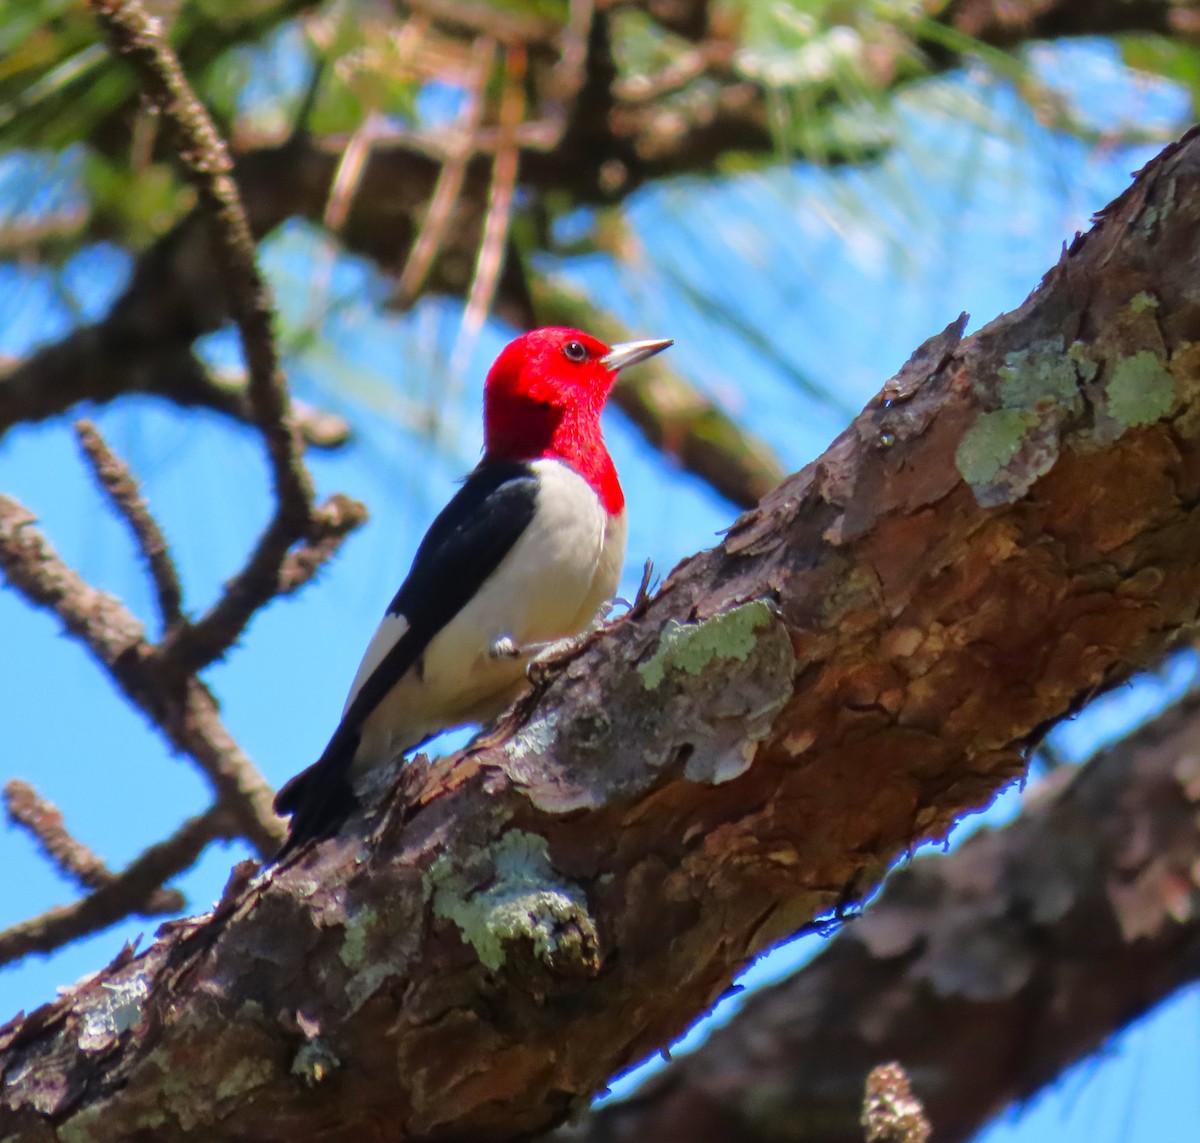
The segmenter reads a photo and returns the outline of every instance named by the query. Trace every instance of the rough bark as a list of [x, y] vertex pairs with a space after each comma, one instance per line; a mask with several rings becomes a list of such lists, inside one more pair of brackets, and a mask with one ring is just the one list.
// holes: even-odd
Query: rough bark
[[3, 1033], [1, 1130], [20, 1139], [506, 1139], [553, 1125], [623, 1067], [669, 1042], [718, 996], [750, 958], [831, 907], [856, 899], [918, 838], [936, 837], [1022, 771], [1024, 755], [1052, 722], [1158, 655], [1170, 637], [1196, 622], [1200, 582], [1200, 332], [1200, 134], [1163, 153], [1071, 248], [1021, 308], [962, 341], [957, 324], [924, 345], [826, 453], [736, 522], [720, 545], [679, 565], [658, 596], [553, 670], [492, 736], [443, 761], [408, 766], [373, 807], [338, 837], [249, 883], [235, 877], [215, 915], [173, 925], [140, 957], [129, 955]]
[[794, 978], [750, 997], [736, 1018], [626, 1102], [609, 1105], [554, 1137], [565, 1143], [631, 1143], [642, 1140], [693, 1140], [704, 1143], [859, 1143], [862, 1081], [881, 1059], [901, 1061], [941, 1143], [966, 1141], [1007, 1104], [1028, 1098], [1073, 1063], [1098, 1050], [1112, 1033], [1200, 975], [1200, 766], [1194, 747], [1200, 736], [1200, 696], [1194, 696], [1075, 773], [1059, 770], [1039, 799], [1004, 830], [979, 832], [952, 855], [923, 857], [892, 874], [880, 898]]

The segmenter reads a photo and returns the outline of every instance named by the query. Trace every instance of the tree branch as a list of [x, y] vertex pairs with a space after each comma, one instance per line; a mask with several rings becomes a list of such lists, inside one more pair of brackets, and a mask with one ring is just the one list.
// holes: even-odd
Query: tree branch
[[[245, 384], [215, 380], [193, 351], [189, 340], [179, 344], [171, 335], [160, 343], [139, 339], [130, 344], [110, 319], [98, 324], [79, 328], [60, 341], [44, 347], [21, 359], [0, 359], [0, 437], [16, 424], [40, 421], [62, 414], [81, 402], [105, 404], [125, 395], [144, 394], [159, 397], [183, 408], [206, 408], [250, 427], [255, 421]], [[333, 450], [349, 442], [349, 424], [336, 414], [311, 408], [295, 401], [292, 410], [300, 434], [310, 447]]]
[[83, 936], [107, 927], [131, 915], [152, 916], [180, 910], [185, 904], [182, 892], [161, 888], [166, 881], [191, 867], [209, 843], [218, 838], [230, 836], [230, 817], [223, 807], [217, 806], [187, 821], [168, 839], [150, 846], [119, 874], [107, 873], [90, 894], [68, 905], [55, 908], [0, 932], [0, 966], [34, 953], [47, 953]]
[[81, 447], [98, 481], [117, 511], [129, 526], [149, 572], [157, 594], [159, 613], [166, 631], [182, 620], [182, 591], [177, 572], [165, 539], [127, 466], [113, 454], [92, 421], [80, 420], [74, 426]]
[[317, 549], [327, 551], [330, 534], [323, 526], [331, 514], [344, 518], [351, 502], [346, 500], [325, 514], [315, 511], [312, 481], [302, 461], [303, 445], [292, 416], [286, 383], [279, 364], [272, 327], [273, 316], [269, 292], [257, 268], [254, 238], [232, 174], [232, 161], [204, 106], [194, 96], [169, 45], [161, 37], [159, 23], [147, 15], [138, 0], [89, 0], [115, 51], [127, 59], [137, 73], [142, 90], [174, 134], [185, 174], [198, 192], [202, 208], [211, 221], [212, 247], [221, 278], [221, 288], [237, 326], [248, 371], [247, 394], [271, 461], [276, 510], [244, 567], [229, 581], [220, 600], [195, 623], [173, 625], [158, 653], [160, 662], [195, 672], [223, 655], [241, 633], [255, 612], [278, 593], [279, 572], [294, 545], [302, 540]]
[[684, 1138], [687, 1124], [704, 1122], [709, 1143], [767, 1143], [784, 1135], [797, 1143], [851, 1143], [861, 1138], [857, 1122], [859, 1085], [876, 1060], [898, 1057], [911, 1074], [940, 1141], [970, 1140], [999, 1109], [1028, 1099], [1163, 999], [1200, 976], [1200, 918], [1194, 909], [1200, 841], [1195, 824], [1200, 781], [1193, 748], [1200, 730], [1200, 695], [1194, 695], [1073, 774], [1062, 770], [1016, 821], [999, 831], [980, 831], [952, 855], [925, 856], [893, 873], [879, 899], [794, 978], [750, 997], [737, 1017], [628, 1101], [598, 1110], [579, 1129], [560, 1132], [574, 1143]]
[[892, 861], [920, 839], [938, 837], [1015, 776], [1049, 724], [1156, 657], [1175, 633], [1196, 623], [1200, 581], [1200, 355], [1194, 347], [1194, 262], [1200, 255], [1200, 134], [1166, 150], [1067, 252], [1024, 306], [963, 341], [958, 323], [924, 345], [824, 456], [739, 519], [719, 546], [679, 565], [656, 598], [602, 632], [469, 750], [431, 764], [413, 763], [340, 834], [227, 895], [215, 914], [174, 926], [137, 959], [126, 958], [0, 1034], [0, 1129], [23, 1138], [118, 1137], [360, 1140], [385, 1127], [390, 1138], [517, 1138], [560, 1121], [617, 1071], [674, 1039], [755, 955], [825, 911], [868, 892]]
[[[86, 890], [98, 890], [109, 886], [115, 877], [102, 860], [83, 843], [72, 836], [66, 828], [61, 812], [27, 783], [13, 778], [4, 787], [5, 810], [10, 822], [31, 834], [44, 855], [62, 875]], [[179, 912], [185, 905], [183, 895], [176, 890], [159, 890], [136, 903], [144, 907], [147, 915]], [[0, 934], [0, 948], [3, 948], [4, 934]]]
[[0, 570], [30, 604], [56, 613], [70, 634], [88, 649], [133, 705], [142, 711], [174, 747], [192, 758], [212, 784], [216, 797], [235, 816], [239, 829], [264, 857], [274, 852], [283, 836], [282, 824], [271, 809], [273, 791], [221, 724], [213, 697], [198, 679], [160, 668], [159, 651], [146, 641], [141, 623], [116, 599], [90, 586], [64, 563], [34, 525], [34, 516], [14, 500], [0, 494]]

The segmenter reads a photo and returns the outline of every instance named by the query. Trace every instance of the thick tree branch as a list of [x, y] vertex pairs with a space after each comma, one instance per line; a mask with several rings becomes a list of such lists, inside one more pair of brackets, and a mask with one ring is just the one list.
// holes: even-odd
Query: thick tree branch
[[452, 758], [402, 768], [394, 788], [335, 837], [228, 894], [215, 914], [175, 926], [137, 959], [125, 958], [2, 1034], [0, 1128], [20, 1138], [211, 1139], [516, 1138], [559, 1121], [616, 1071], [670, 1041], [727, 987], [748, 960], [810, 919], [867, 891], [917, 839], [938, 837], [1017, 774], [1047, 725], [1150, 660], [1197, 617], [1200, 573], [1200, 356], [1193, 343], [1200, 241], [1200, 134], [1164, 152], [1067, 252], [1026, 304], [963, 342], [956, 325], [922, 347], [821, 459], [776, 489], [715, 548], [677, 567], [658, 596], [601, 634], [515, 710], [494, 734]]
[[[16, 424], [40, 421], [63, 414], [81, 402], [104, 404], [126, 395], [142, 394], [159, 397], [183, 408], [206, 408], [247, 426], [254, 425], [254, 415], [244, 381], [226, 383], [213, 378], [192, 349], [191, 342], [126, 340], [123, 331], [111, 320], [78, 329], [59, 342], [43, 347], [22, 359], [0, 359], [0, 437]], [[350, 427], [341, 416], [293, 402], [293, 415], [301, 436], [310, 447], [325, 449], [339, 448], [350, 440]]]
[[1002, 0], [953, 0], [941, 11], [940, 20], [962, 32], [986, 43], [1008, 48], [1030, 40], [1084, 35], [1111, 36], [1135, 33], [1154, 34], [1195, 40], [1200, 38], [1200, 6], [1190, 0], [1127, 0], [1097, 3], [1092, 0], [1037, 0], [1016, 6]]
[[1078, 772], [1059, 771], [1039, 801], [1003, 830], [976, 834], [951, 856], [926, 856], [893, 873], [882, 895], [808, 966], [786, 982], [752, 996], [735, 1019], [626, 1103], [609, 1105], [560, 1138], [577, 1143], [689, 1138], [691, 1125], [703, 1124], [706, 1143], [768, 1143], [783, 1137], [798, 1143], [857, 1143], [858, 1087], [877, 1060], [896, 1057], [907, 1067], [941, 1141], [969, 1140], [1000, 1108], [1029, 1098], [1162, 999], [1200, 976], [1200, 830], [1196, 827], [1200, 780], [1194, 747], [1200, 732], [1200, 696], [1194, 695]]

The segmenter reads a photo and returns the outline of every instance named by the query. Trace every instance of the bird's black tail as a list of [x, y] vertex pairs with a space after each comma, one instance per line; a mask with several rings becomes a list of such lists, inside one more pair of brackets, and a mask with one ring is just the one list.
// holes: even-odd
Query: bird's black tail
[[274, 801], [274, 810], [281, 815], [291, 814], [288, 837], [274, 860], [281, 861], [302, 843], [332, 836], [358, 804], [350, 780], [351, 763], [359, 744], [360, 733], [346, 729], [344, 724], [336, 731], [319, 760], [290, 779], [279, 791]]

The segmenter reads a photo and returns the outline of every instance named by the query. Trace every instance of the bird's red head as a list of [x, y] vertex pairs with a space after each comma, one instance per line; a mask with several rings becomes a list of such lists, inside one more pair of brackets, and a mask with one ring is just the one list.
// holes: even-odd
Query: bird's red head
[[545, 457], [561, 458], [589, 481], [610, 512], [619, 512], [625, 501], [601, 433], [600, 415], [619, 370], [667, 347], [671, 341], [636, 342], [611, 347], [578, 329], [549, 327], [528, 332], [509, 343], [497, 358], [486, 378], [484, 396], [485, 453], [491, 459], [527, 461]]

